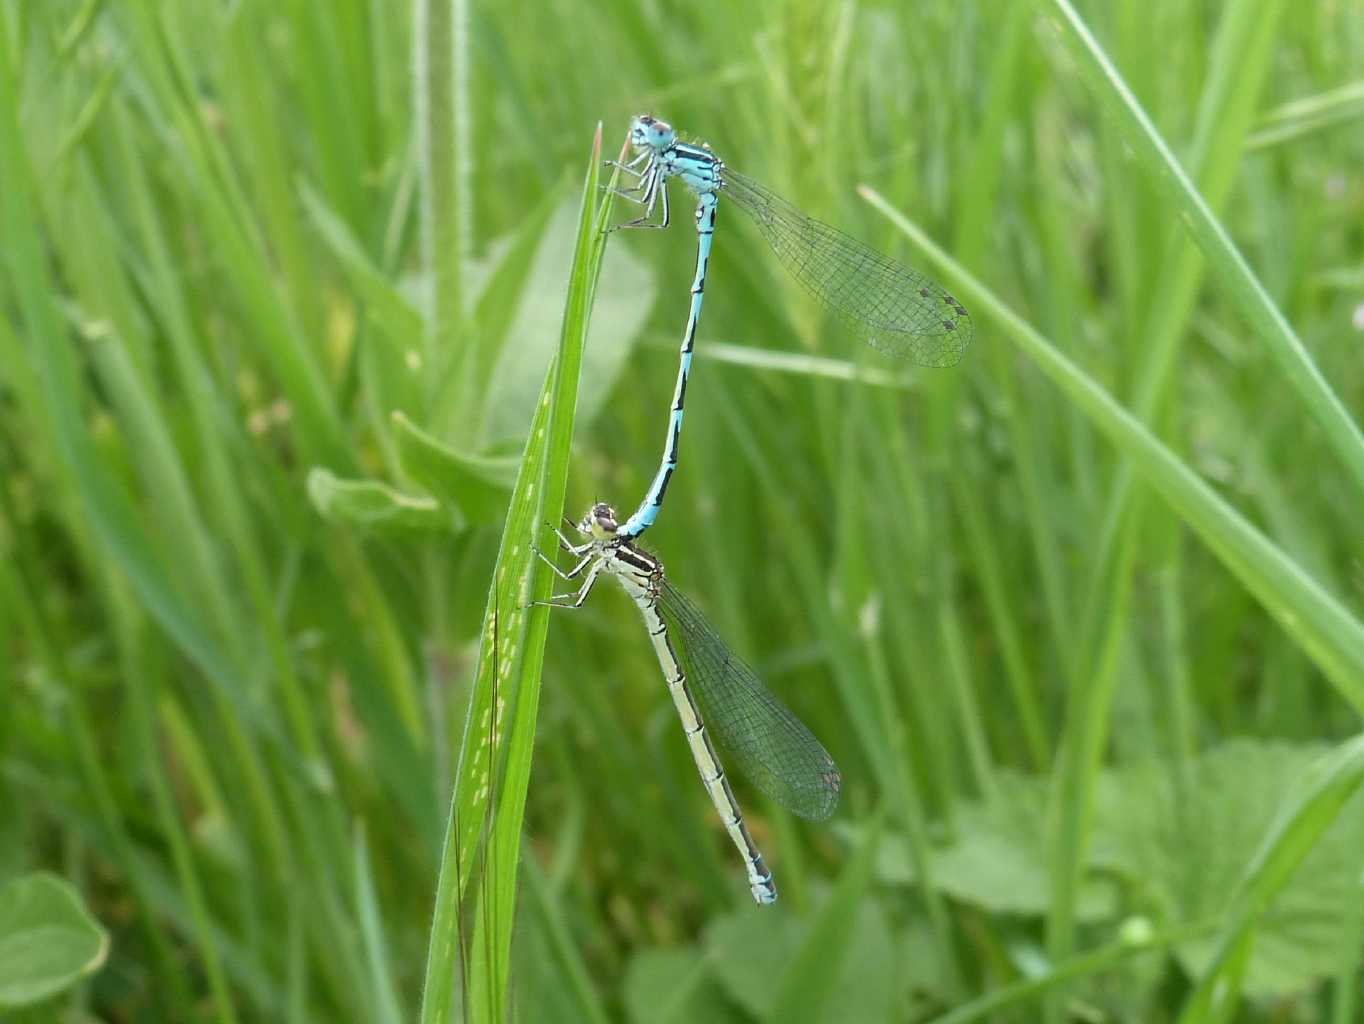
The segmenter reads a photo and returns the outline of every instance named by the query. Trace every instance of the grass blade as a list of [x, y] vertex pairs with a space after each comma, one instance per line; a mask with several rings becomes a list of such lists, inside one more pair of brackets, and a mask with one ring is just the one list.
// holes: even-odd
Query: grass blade
[[840, 978], [861, 904], [868, 894], [885, 817], [883, 810], [859, 834], [857, 851], [830, 894], [822, 911], [810, 924], [806, 939], [792, 957], [778, 984], [773, 1007], [767, 1016], [767, 1020], [785, 1022], [818, 1021], [824, 1019], [824, 1012]]
[[378, 1013], [377, 1020], [382, 1024], [399, 1024], [407, 1018], [401, 1007], [393, 982], [392, 959], [384, 933], [381, 912], [376, 891], [366, 831], [362, 823], [357, 823], [353, 837], [354, 878], [355, 896], [359, 916], [366, 961], [370, 974], [370, 986]]
[[1357, 487], [1364, 491], [1364, 434], [1320, 372], [1283, 315], [1155, 127], [1111, 61], [1068, 0], [1053, 0], [1060, 16], [1057, 20], [1064, 40], [1102, 108], [1118, 123], [1141, 164], [1153, 179], [1168, 186], [1178, 214], [1205, 255], [1210, 269], [1225, 286], [1238, 309], [1268, 348], [1288, 383], [1296, 392], [1306, 412], [1318, 422], [1332, 448], [1353, 477]]
[[486, 868], [492, 883], [479, 894], [485, 905], [475, 938], [478, 956], [488, 957], [488, 972], [475, 972], [470, 1003], [496, 1021], [505, 1018], [508, 966], [521, 827], [528, 784], [549, 609], [527, 605], [550, 595], [550, 575], [535, 574], [531, 544], [546, 516], [558, 520], [564, 500], [581, 361], [597, 274], [605, 246], [596, 199], [601, 133], [597, 130], [583, 195], [576, 252], [557, 358], [550, 368], [515, 486], [494, 571], [456, 783], [441, 863], [421, 1016], [423, 1024], [443, 1024], [448, 1019], [457, 972], [465, 967], [458, 960], [459, 903], [469, 880], [489, 803], [495, 804]]
[[469, 404], [474, 383], [467, 371], [473, 364], [469, 340], [461, 337], [466, 309], [464, 270], [472, 249], [470, 180], [470, 108], [468, 90], [469, 38], [467, 0], [416, 0], [413, 33], [418, 162], [422, 181], [421, 232], [423, 262], [429, 273], [425, 307], [427, 326], [427, 366], [436, 353], [458, 352], [454, 406], [465, 409], [466, 424], [478, 421], [476, 409]]

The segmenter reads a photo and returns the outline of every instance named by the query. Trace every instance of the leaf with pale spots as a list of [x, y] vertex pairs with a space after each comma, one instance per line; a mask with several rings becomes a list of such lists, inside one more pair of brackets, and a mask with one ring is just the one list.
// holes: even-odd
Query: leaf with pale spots
[[422, 1022], [448, 1020], [457, 971], [471, 967], [459, 962], [462, 905], [473, 881], [479, 906], [472, 932], [472, 957], [487, 967], [469, 975], [472, 1005], [490, 1007], [493, 1019], [504, 1018], [522, 822], [528, 785], [548, 615], [540, 606], [527, 615], [528, 597], [542, 601], [550, 595], [550, 573], [532, 574], [535, 544], [544, 521], [557, 521], [562, 514], [582, 359], [592, 299], [607, 238], [602, 230], [610, 210], [595, 207], [601, 132], [597, 134], [584, 191], [577, 241], [557, 355], [548, 369], [511, 494], [481, 632], [480, 650], [443, 852], [428, 960]]

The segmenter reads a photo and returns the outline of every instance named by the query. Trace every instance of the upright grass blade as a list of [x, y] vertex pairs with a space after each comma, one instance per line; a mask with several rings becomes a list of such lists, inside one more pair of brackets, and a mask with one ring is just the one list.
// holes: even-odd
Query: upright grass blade
[[196, 74], [176, 32], [177, 10], [153, 5], [130, 5], [124, 9], [133, 55], [128, 65], [136, 70], [140, 97], [148, 104], [150, 115], [166, 124], [167, 154], [184, 181], [196, 184], [185, 189], [184, 198], [194, 205], [207, 238], [234, 271], [225, 277], [252, 328], [242, 338], [252, 344], [293, 406], [299, 437], [313, 460], [349, 471], [355, 454], [348, 442], [339, 411], [313, 340], [302, 335], [285, 300], [274, 286], [274, 274], [242, 182], [223, 138], [210, 130], [194, 99]]
[[[1005, 193], [997, 186], [1004, 169], [1005, 125], [1017, 115], [1016, 108], [1028, 102], [1024, 58], [1030, 44], [1035, 2], [1009, 4], [999, 35], [998, 55], [991, 68], [986, 103], [972, 148], [971, 170], [957, 192], [953, 250], [966, 267], [980, 266], [999, 217], [999, 206]], [[1044, 734], [1041, 689], [1024, 653], [1023, 629], [1006, 595], [1006, 571], [997, 536], [992, 529], [985, 496], [968, 484], [970, 473], [950, 473], [947, 482], [958, 510], [965, 542], [975, 562], [990, 619], [990, 627], [1000, 649], [1023, 740], [1032, 763], [1039, 769], [1050, 761], [1050, 741]], [[989, 358], [980, 360], [1006, 397], [1016, 386], [1011, 368]], [[955, 401], [935, 404], [934, 434], [948, 444], [951, 415], [960, 405]], [[948, 646], [958, 643], [959, 621], [951, 603], [944, 603], [943, 638]], [[945, 383], [954, 389], [962, 387], [960, 378], [955, 374]], [[1016, 440], [1022, 433], [1008, 417]], [[978, 458], [975, 452], [963, 452], [960, 458]]]
[[[1048, 925], [1049, 954], [1056, 960], [1069, 956], [1074, 946], [1075, 915], [1098, 765], [1107, 735], [1124, 647], [1128, 643], [1132, 589], [1144, 519], [1142, 492], [1134, 488], [1135, 467], [1126, 461], [1115, 469], [1102, 519], [1103, 526], [1091, 563], [1091, 595], [1084, 603], [1078, 655], [1080, 670], [1070, 688], [1062, 758], [1058, 766], [1053, 802], [1055, 812], [1052, 908]], [[1239, 165], [1240, 147], [1269, 65], [1283, 4], [1274, 0], [1235, 0], [1223, 8], [1193, 141], [1185, 159], [1212, 207], [1222, 207]], [[1166, 229], [1169, 257], [1145, 274], [1147, 309], [1140, 311], [1141, 341], [1137, 355], [1134, 415], [1152, 430], [1156, 411], [1167, 402], [1177, 380], [1178, 356], [1204, 275], [1199, 251], [1172, 219]], [[1123, 333], [1127, 338], [1139, 333], [1135, 327]]]
[[35, 369], [45, 407], [35, 411], [52, 437], [74, 489], [87, 506], [94, 531], [129, 576], [152, 614], [209, 676], [229, 687], [234, 677], [228, 660], [204, 619], [179, 599], [172, 579], [144, 533], [137, 527], [138, 516], [125, 490], [101, 462], [78, 404], [80, 368], [65, 337], [38, 224], [33, 217], [40, 205], [30, 198], [31, 183], [18, 115], [18, 101], [13, 89], [15, 74], [7, 59], [12, 45], [0, 19], [0, 132], [8, 141], [0, 150], [0, 232], [5, 240], [5, 268], [22, 317], [28, 357]]
[[407, 1018], [393, 984], [392, 959], [385, 935], [376, 891], [365, 827], [360, 823], [355, 827], [353, 837], [354, 881], [355, 897], [365, 954], [365, 961], [369, 971], [369, 987], [373, 994], [375, 1019], [383, 1024], [399, 1024]]
[[[478, 1019], [503, 1020], [506, 1015], [509, 953], [522, 822], [528, 786], [549, 609], [527, 606], [550, 595], [550, 575], [534, 573], [533, 545], [545, 520], [558, 521], [563, 508], [583, 346], [606, 238], [602, 231], [608, 204], [596, 205], [602, 129], [597, 128], [582, 200], [577, 243], [558, 354], [550, 367], [513, 492], [494, 570], [440, 868], [421, 1014], [422, 1024], [445, 1024], [449, 1017], [456, 974], [470, 966], [459, 961], [460, 907], [481, 840], [487, 844], [485, 873], [478, 898], [482, 907], [473, 937], [480, 970], [471, 972], [468, 1010]], [[485, 836], [484, 826], [490, 812], [493, 823]]]
[[422, 337], [424, 320], [422, 314], [376, 264], [346, 223], [326, 202], [316, 189], [304, 184], [298, 189], [299, 200], [321, 239], [346, 272], [347, 278], [382, 327], [381, 340], [389, 344], [396, 344], [397, 339], [413, 339]]
[[542, 924], [544, 935], [553, 954], [562, 990], [559, 1005], [564, 1016], [588, 1024], [606, 1024], [610, 1019], [601, 997], [593, 985], [582, 948], [571, 930], [560, 893], [536, 861], [529, 859], [524, 868], [529, 909]]
[[821, 913], [812, 920], [806, 939], [794, 953], [780, 978], [775, 980], [776, 990], [773, 1006], [766, 1018], [772, 1022], [822, 1021], [834, 995], [851, 942], [859, 910], [870, 889], [876, 854], [887, 814], [881, 809], [858, 838], [858, 848], [831, 892]]
[[1154, 180], [1167, 185], [1179, 217], [1203, 251], [1211, 270], [1230, 294], [1234, 304], [1263, 341], [1308, 414], [1317, 421], [1330, 444], [1364, 494], [1364, 434], [1320, 372], [1283, 315], [1155, 127], [1108, 56], [1068, 0], [1053, 0], [1062, 37], [1103, 110], [1117, 121], [1137, 158]]
[[428, 338], [427, 365], [437, 366], [453, 359], [458, 383], [454, 393], [466, 424], [477, 422], [477, 409], [470, 407], [475, 383], [467, 370], [475, 365], [472, 343], [461, 335], [467, 302], [463, 271], [471, 251], [471, 189], [469, 75], [469, 11], [467, 0], [416, 0], [413, 32], [418, 162], [422, 184], [421, 238], [424, 263], [429, 273], [425, 308]]

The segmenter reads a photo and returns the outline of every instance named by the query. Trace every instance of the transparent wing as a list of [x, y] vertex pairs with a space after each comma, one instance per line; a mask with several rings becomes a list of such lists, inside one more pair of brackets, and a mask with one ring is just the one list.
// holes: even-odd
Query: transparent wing
[[947, 291], [927, 277], [875, 251], [842, 232], [808, 216], [761, 184], [726, 167], [722, 172], [722, 195], [749, 214], [780, 260], [801, 285], [824, 306], [865, 333], [869, 344], [891, 355], [907, 357], [924, 366], [945, 367], [959, 362], [973, 335], [973, 323], [967, 312]]
[[839, 798], [842, 778], [832, 758], [806, 726], [761, 683], [751, 669], [729, 650], [699, 610], [665, 580], [660, 591], [658, 609], [671, 629], [691, 689], [708, 728], [727, 756], [762, 792], [801, 817], [821, 821], [833, 813]]

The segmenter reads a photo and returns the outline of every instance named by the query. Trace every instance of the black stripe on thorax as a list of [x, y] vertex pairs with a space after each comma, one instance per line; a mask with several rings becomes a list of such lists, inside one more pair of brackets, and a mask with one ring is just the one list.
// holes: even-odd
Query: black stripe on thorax
[[683, 142], [676, 142], [672, 147], [672, 153], [690, 159], [711, 163], [718, 163], [717, 157], [711, 151], [703, 147]]
[[655, 573], [661, 565], [657, 559], [628, 542], [624, 542], [616, 550], [616, 558], [630, 566], [646, 574]]

